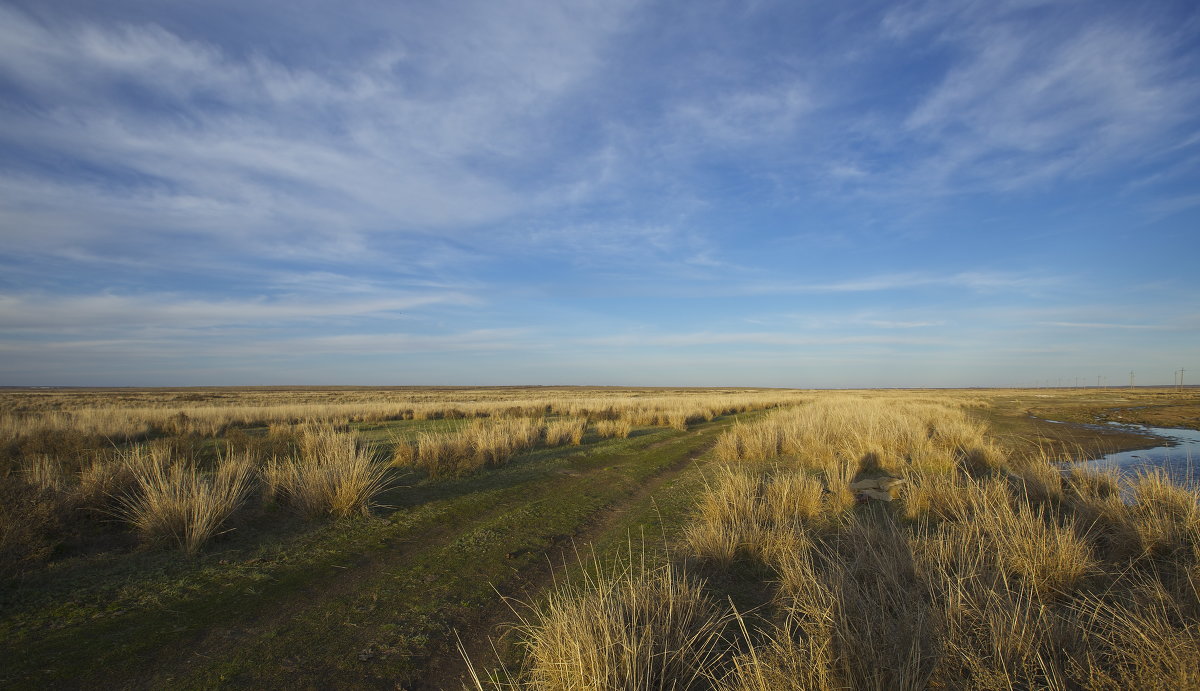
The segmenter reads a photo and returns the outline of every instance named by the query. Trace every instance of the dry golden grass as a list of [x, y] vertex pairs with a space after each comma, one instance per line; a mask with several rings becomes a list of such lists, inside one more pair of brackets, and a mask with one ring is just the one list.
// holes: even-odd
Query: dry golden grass
[[117, 515], [135, 527], [147, 541], [174, 544], [190, 554], [197, 552], [207, 541], [213, 537], [245, 498], [251, 486], [252, 465], [247, 458], [226, 457], [220, 461], [212, 472], [203, 472], [190, 462], [181, 462], [143, 447], [136, 447], [124, 457], [125, 469], [133, 479], [134, 489], [117, 497]]
[[586, 430], [586, 422], [582, 420], [567, 419], [548, 422], [545, 428], [545, 442], [547, 446], [580, 445]]
[[[1151, 473], [1123, 492], [1114, 476], [1075, 468], [1063, 473], [1053, 455], [1012, 458], [974, 416], [990, 400], [979, 394], [886, 392], [822, 394], [772, 391], [410, 389], [367, 391], [140, 392], [0, 395], [0, 438], [11, 450], [13, 485], [52, 508], [111, 505], [148, 537], [194, 551], [220, 529], [247, 491], [249, 458], [261, 459], [263, 493], [308, 515], [350, 515], [368, 510], [386, 483], [387, 470], [343, 427], [352, 422], [470, 417], [459, 432], [423, 435], [395, 446], [394, 463], [426, 468], [432, 474], [458, 474], [508, 462], [512, 456], [540, 445], [579, 444], [590, 424], [598, 437], [627, 437], [635, 426], [686, 427], [725, 413], [785, 406], [720, 436], [714, 453], [724, 463], [712, 474], [681, 540], [682, 562], [706, 571], [716, 585], [751, 574], [768, 574], [747, 589], [763, 595], [753, 623], [738, 617], [711, 588], [669, 564], [596, 569], [580, 584], [557, 588], [525, 616], [521, 629], [529, 652], [516, 683], [535, 688], [816, 688], [1200, 688], [1200, 515], [1195, 494]], [[891, 502], [857, 503], [852, 482], [885, 474], [905, 479]], [[225, 434], [240, 454], [209, 466], [197, 460], [215, 434]], [[121, 463], [105, 459], [114, 443], [171, 436], [128, 448]], [[241, 427], [271, 426], [267, 437]]]
[[968, 417], [962, 406], [848, 395], [829, 395], [809, 405], [783, 410], [755, 423], [735, 426], [718, 441], [717, 456], [726, 461], [757, 461], [782, 458], [800, 467], [837, 475], [845, 474], [846, 463], [858, 464], [860, 470], [904, 473], [910, 470], [948, 471], [963, 463], [998, 467], [998, 450], [986, 439], [984, 426]]
[[1200, 542], [1200, 508], [1197, 504], [1196, 494], [1173, 483], [1163, 471], [1140, 474], [1134, 486], [1134, 503], [1127, 515], [1129, 524], [1129, 532], [1136, 536], [1143, 555], [1170, 558], [1186, 558]]
[[682, 427], [718, 415], [779, 406], [802, 400], [796, 392], [710, 389], [657, 390], [633, 389], [504, 389], [415, 389], [314, 390], [238, 390], [90, 392], [51, 393], [29, 392], [0, 392], [0, 440], [25, 438], [46, 431], [99, 436], [115, 441], [141, 440], [158, 433], [216, 436], [234, 428], [310, 423], [341, 425], [357, 422], [459, 418], [538, 418], [556, 416], [593, 420], [626, 418], [631, 424]]
[[22, 471], [28, 484], [44, 490], [58, 491], [63, 489], [68, 483], [67, 472], [59, 460], [43, 453], [22, 459], [24, 467]]
[[606, 689], [636, 691], [647, 689], [709, 689], [731, 646], [727, 635], [734, 613], [707, 595], [702, 584], [670, 564], [655, 568], [630, 560], [607, 567], [596, 565], [591, 573], [585, 572], [581, 583], [560, 583], [545, 600], [532, 606], [532, 612], [518, 612], [523, 622], [518, 628], [526, 650], [526, 666], [514, 687], [557, 691], [567, 689]]
[[303, 433], [301, 453], [297, 456], [271, 460], [262, 471], [266, 496], [285, 502], [302, 515], [311, 517], [326, 515], [341, 517], [368, 513], [375, 505], [377, 496], [389, 488], [389, 473], [387, 465], [351, 434], [334, 431], [330, 428], [311, 428]]
[[[964, 410], [976, 401], [942, 403], [888, 396], [828, 396], [800, 409], [779, 411], [758, 422], [734, 427], [719, 439], [714, 453], [725, 462], [710, 480], [681, 539], [682, 549], [713, 570], [752, 574], [738, 564], [749, 560], [770, 570], [771, 601], [762, 607], [767, 626], [726, 632], [720, 654], [708, 655], [705, 670], [687, 670], [686, 680], [703, 679], [705, 688], [771, 690], [792, 688], [825, 689], [1200, 688], [1200, 514], [1196, 492], [1174, 485], [1161, 473], [1138, 478], [1126, 503], [1115, 476], [1076, 468], [1064, 471], [1049, 454], [1011, 459]], [[905, 478], [894, 501], [855, 505], [850, 483], [884, 474]], [[591, 656], [607, 653], [591, 633], [563, 626], [556, 612], [556, 650], [587, 647]], [[540, 688], [589, 688], [572, 669], [601, 668], [612, 660], [557, 666], [563, 673]], [[526, 622], [526, 635], [535, 641], [552, 617], [543, 613]], [[630, 581], [662, 601], [678, 595]], [[580, 620], [590, 615], [562, 603], [556, 609]]]
[[1081, 499], [1092, 499], [1103, 500], [1119, 496], [1120, 490], [1118, 481], [1110, 474], [1090, 469], [1080, 466], [1071, 467], [1065, 478], [1065, 488], [1075, 497]]
[[[461, 475], [483, 468], [504, 465], [516, 455], [544, 443], [548, 445], [573, 444], [582, 439], [583, 422], [579, 421], [558, 421], [549, 426], [540, 419], [516, 418], [503, 418], [492, 420], [477, 420], [459, 431], [448, 433], [421, 433], [414, 444], [396, 441], [392, 461], [393, 465], [418, 467], [435, 477]], [[553, 427], [553, 435], [548, 434], [549, 427]]]
[[629, 436], [632, 431], [633, 425], [628, 419], [620, 419], [618, 420], [601, 420], [595, 423], [595, 431], [598, 436], [602, 438], [625, 438]]
[[761, 473], [726, 465], [720, 471], [716, 479], [699, 498], [695, 518], [686, 528], [684, 539], [692, 554], [727, 566], [740, 554], [761, 555], [771, 549], [771, 539], [775, 532], [801, 529], [804, 525], [828, 518], [833, 494], [823, 498], [825, 490], [820, 481], [802, 471], [794, 471], [775, 468]]

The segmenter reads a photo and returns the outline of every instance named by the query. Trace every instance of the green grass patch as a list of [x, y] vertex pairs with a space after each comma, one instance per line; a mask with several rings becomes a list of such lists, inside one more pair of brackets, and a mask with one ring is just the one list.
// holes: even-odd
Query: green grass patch
[[[62, 560], [0, 591], [0, 630], [10, 657], [0, 670], [0, 683], [14, 687], [139, 685], [202, 688], [231, 683], [258, 686], [409, 682], [421, 677], [432, 655], [453, 654], [451, 628], [469, 623], [477, 610], [496, 603], [495, 588], [514, 587], [528, 570], [545, 562], [547, 551], [581, 533], [606, 510], [638, 494], [653, 477], [679, 465], [710, 442], [725, 420], [701, 426], [702, 434], [650, 427], [631, 437], [534, 451], [503, 467], [461, 478], [430, 480], [414, 472], [394, 471], [398, 485], [379, 499], [392, 508], [365, 519], [305, 522], [280, 507], [255, 507], [233, 522], [234, 529], [194, 557], [163, 551], [113, 551]], [[464, 419], [377, 423], [360, 432], [382, 445], [395, 436], [465, 424]], [[607, 528], [615, 536], [660, 517], [645, 496]], [[680, 516], [688, 492], [670, 493], [670, 515]]]

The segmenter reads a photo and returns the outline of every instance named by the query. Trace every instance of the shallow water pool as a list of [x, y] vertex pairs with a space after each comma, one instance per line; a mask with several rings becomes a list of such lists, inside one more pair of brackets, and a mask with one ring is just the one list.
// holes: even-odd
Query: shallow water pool
[[1109, 425], [1133, 432], [1162, 437], [1166, 443], [1162, 446], [1146, 449], [1111, 453], [1101, 458], [1072, 464], [1101, 470], [1114, 469], [1124, 478], [1130, 478], [1162, 468], [1174, 482], [1193, 487], [1200, 486], [1200, 469], [1195, 468], [1200, 462], [1200, 431], [1187, 429], [1151, 427], [1131, 424], [1109, 423]]

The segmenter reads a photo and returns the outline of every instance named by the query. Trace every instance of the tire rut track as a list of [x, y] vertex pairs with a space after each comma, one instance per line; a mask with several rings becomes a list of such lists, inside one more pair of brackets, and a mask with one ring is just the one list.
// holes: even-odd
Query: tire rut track
[[[730, 424], [726, 423], [698, 430], [690, 436], [704, 436], [705, 442], [687, 451], [678, 459], [658, 471], [635, 492], [595, 512], [572, 537], [545, 550], [541, 564], [532, 565], [509, 582], [506, 592], [498, 592], [502, 597], [528, 601], [552, 585], [556, 577], [564, 571], [579, 548], [593, 543], [610, 533], [632, 509], [643, 504], [668, 482], [676, 478], [711, 450], [715, 443], [716, 434]], [[470, 629], [458, 631], [462, 647], [478, 670], [493, 666], [497, 661], [493, 647], [494, 635], [504, 635], [504, 627], [514, 621], [514, 613], [508, 602], [498, 598], [497, 602], [473, 620], [464, 624]], [[417, 691], [458, 688], [469, 681], [469, 669], [461, 654], [455, 650], [435, 661], [420, 681], [410, 688]], [[689, 436], [656, 443], [647, 450], [690, 441]]]

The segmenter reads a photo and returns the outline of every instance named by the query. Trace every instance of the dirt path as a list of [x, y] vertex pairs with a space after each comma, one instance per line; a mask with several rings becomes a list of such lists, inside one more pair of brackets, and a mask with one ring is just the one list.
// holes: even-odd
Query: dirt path
[[[586, 554], [593, 543], [605, 537], [611, 537], [614, 531], [626, 524], [629, 514], [645, 509], [654, 495], [667, 483], [692, 466], [711, 449], [715, 439], [716, 428], [693, 431], [692, 436], [704, 438], [704, 444], [694, 446], [689, 444], [690, 451], [648, 479], [637, 491], [598, 511], [568, 540], [561, 540], [544, 551], [542, 562], [536, 562], [513, 578], [499, 594], [519, 602], [529, 602], [554, 583], [581, 554]], [[510, 654], [515, 643], [509, 629], [518, 619], [510, 605], [498, 597], [494, 603], [478, 611], [475, 617], [461, 624], [455, 631], [463, 649], [477, 671], [498, 667]], [[470, 682], [468, 665], [462, 654], [451, 654], [433, 660], [425, 673], [412, 688], [422, 690], [457, 689]], [[677, 444], [679, 440], [668, 440], [654, 447]]]
[[249, 617], [223, 611], [223, 618], [190, 636], [163, 642], [131, 677], [117, 672], [91, 678], [110, 687], [145, 688], [277, 687], [318, 688], [459, 688], [466, 669], [453, 643], [458, 632], [474, 660], [488, 660], [489, 640], [513, 615], [497, 594], [527, 599], [547, 587], [562, 563], [574, 560], [573, 550], [625, 528], [632, 513], [645, 512], [651, 496], [701, 457], [732, 418], [703, 424], [688, 433], [660, 432], [644, 438], [545, 453], [466, 482], [462, 492], [432, 491], [433, 501], [406, 507], [402, 516], [347, 553], [307, 575], [296, 587], [267, 594]]

